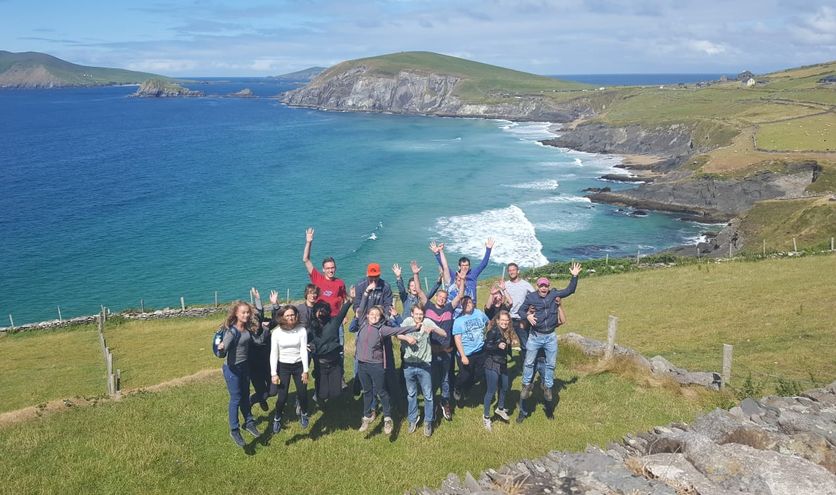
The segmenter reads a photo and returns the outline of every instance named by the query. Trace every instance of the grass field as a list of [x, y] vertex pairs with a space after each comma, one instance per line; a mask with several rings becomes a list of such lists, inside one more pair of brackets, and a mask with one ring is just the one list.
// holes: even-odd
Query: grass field
[[794, 249], [791, 239], [796, 238], [797, 249], [829, 249], [831, 237], [836, 236], [836, 202], [830, 200], [826, 197], [816, 197], [791, 200], [760, 201], [742, 217], [740, 229], [744, 238], [745, 250], [750, 253], [760, 253], [765, 240], [768, 251], [790, 251]]
[[[397, 493], [422, 485], [436, 486], [450, 472], [478, 471], [519, 458], [539, 456], [550, 450], [581, 450], [589, 443], [602, 445], [625, 434], [674, 421], [688, 421], [701, 412], [730, 404], [730, 396], [650, 381], [628, 367], [597, 373], [593, 363], [568, 346], [562, 346], [557, 375], [563, 385], [554, 421], [538, 411], [521, 425], [497, 422], [491, 435], [481, 429], [481, 386], [464, 403], [451, 423], [444, 422], [431, 439], [407, 434], [399, 413], [394, 437], [385, 439], [378, 421], [368, 439], [355, 431], [361, 415], [359, 401], [346, 397], [336, 400], [325, 414], [315, 411], [309, 431], [302, 431], [291, 412], [285, 413], [286, 427], [279, 436], [252, 443], [242, 452], [233, 446], [226, 429], [226, 389], [217, 372], [197, 382], [154, 392], [141, 392], [88, 407], [78, 407], [0, 428], [0, 442], [5, 446], [0, 471], [19, 493], [49, 493], [61, 490], [102, 493], [170, 493], [176, 491], [211, 493], [266, 491], [317, 493]], [[661, 354], [677, 365], [695, 370], [720, 370], [722, 343], [734, 344], [733, 388], [740, 389], [750, 371], [769, 393], [779, 378], [810, 385], [811, 376], [820, 383], [836, 379], [836, 339], [832, 309], [836, 304], [836, 287], [826, 274], [836, 273], [836, 255], [750, 262], [702, 263], [603, 276], [582, 277], [577, 294], [565, 300], [569, 323], [560, 330], [604, 339], [608, 314], [619, 316], [618, 342], [649, 355]], [[0, 345], [16, 354], [33, 356], [3, 370], [0, 379], [6, 396], [22, 406], [65, 395], [92, 393], [104, 383], [95, 329], [89, 326], [61, 331], [6, 335]], [[218, 318], [121, 322], [112, 318], [105, 331], [126, 388], [143, 387], [221, 365], [207, 347]], [[41, 381], [55, 374], [41, 364], [63, 360], [67, 368], [61, 389], [41, 390]], [[507, 405], [514, 411], [519, 395], [518, 369], [512, 365], [513, 384]], [[262, 430], [267, 424], [265, 413], [255, 408]], [[76, 348], [70, 360], [65, 349]], [[39, 398], [29, 395], [38, 388]]]
[[85, 325], [66, 329], [37, 331], [15, 334], [0, 334], [0, 348], [6, 356], [0, 363], [0, 412], [5, 412], [55, 399], [79, 396], [96, 396], [105, 393], [105, 366], [95, 326]]
[[825, 151], [829, 152], [836, 151], [836, 113], [829, 112], [821, 114], [790, 120], [760, 125], [756, 137], [758, 148], [769, 150], [787, 151]]

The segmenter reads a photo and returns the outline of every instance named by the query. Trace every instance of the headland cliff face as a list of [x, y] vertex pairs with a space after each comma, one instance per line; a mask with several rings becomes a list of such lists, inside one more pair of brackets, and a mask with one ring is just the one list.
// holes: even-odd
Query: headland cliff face
[[422, 115], [492, 118], [519, 120], [565, 122], [593, 114], [589, 101], [575, 101], [562, 105], [558, 105], [539, 96], [507, 96], [497, 95], [493, 102], [481, 104], [463, 102], [453, 91], [462, 80], [455, 75], [403, 70], [393, 75], [383, 75], [371, 72], [369, 68], [363, 65], [336, 71], [326, 71], [304, 87], [283, 94], [282, 101], [289, 105], [337, 111], [359, 111]]

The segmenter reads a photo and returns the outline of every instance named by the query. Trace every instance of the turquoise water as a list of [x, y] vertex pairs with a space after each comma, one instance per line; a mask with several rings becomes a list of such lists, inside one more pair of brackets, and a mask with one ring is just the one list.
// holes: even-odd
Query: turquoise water
[[[551, 136], [547, 124], [326, 112], [288, 108], [271, 99], [208, 98], [156, 100], [126, 98], [135, 88], [97, 88], [41, 91], [0, 91], [0, 172], [0, 281], [0, 315], [13, 314], [16, 323], [56, 318], [59, 304], [65, 317], [96, 312], [100, 303], [116, 310], [145, 303], [146, 307], [178, 306], [182, 295], [188, 304], [210, 303], [216, 290], [223, 301], [246, 296], [250, 286], [300, 297], [307, 279], [301, 259], [305, 227], [317, 229], [312, 256], [316, 264], [327, 254], [338, 259], [338, 275], [352, 283], [361, 277], [368, 261], [380, 262], [391, 281], [390, 265], [417, 259], [429, 277], [437, 274], [427, 243], [433, 239], [448, 243], [448, 257], [481, 258], [487, 236], [498, 239], [492, 261], [537, 265], [550, 261], [642, 253], [692, 241], [707, 227], [658, 213], [638, 218], [610, 206], [592, 204], [582, 197], [582, 188], [610, 185], [595, 179], [618, 163], [619, 158], [566, 151], [541, 145], [535, 141]], [[225, 94], [250, 86], [258, 96], [274, 95], [290, 87], [255, 81], [237, 81], [200, 86], [206, 93]], [[499, 273], [501, 265], [493, 263], [488, 273]]]

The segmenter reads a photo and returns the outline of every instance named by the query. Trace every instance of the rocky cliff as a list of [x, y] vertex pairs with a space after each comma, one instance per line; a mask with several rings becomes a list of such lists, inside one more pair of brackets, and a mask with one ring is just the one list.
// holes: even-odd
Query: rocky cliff
[[662, 155], [670, 157], [681, 157], [695, 152], [695, 145], [692, 139], [692, 131], [691, 127], [681, 124], [660, 125], [649, 127], [634, 125], [619, 127], [608, 126], [600, 123], [581, 125], [564, 131], [557, 138], [543, 141], [543, 144], [596, 153], [635, 154], [645, 154]]
[[370, 71], [369, 67], [361, 65], [350, 67], [340, 71], [330, 70], [320, 75], [305, 87], [285, 93], [281, 100], [288, 105], [340, 111], [359, 111], [466, 117], [496, 118], [564, 122], [592, 114], [591, 106], [588, 101], [581, 99], [558, 105], [541, 96], [496, 96], [495, 102], [481, 104], [462, 101], [455, 93], [456, 86], [461, 82], [461, 78], [455, 75], [416, 71], [402, 70], [393, 75], [384, 75]]
[[462, 480], [451, 473], [438, 490], [417, 490], [412, 493], [424, 495], [447, 494], [451, 495], [524, 493], [529, 494], [654, 494], [663, 495], [688, 494], [717, 495], [730, 493], [836, 495], [836, 381], [826, 387], [808, 391], [796, 397], [768, 397], [759, 400], [748, 398], [729, 411], [718, 409], [697, 419], [692, 425], [674, 424], [655, 428], [651, 431], [625, 437], [622, 442], [610, 444], [604, 449], [589, 446], [585, 453], [552, 452], [538, 459], [515, 462], [495, 470], [485, 471], [478, 480], [468, 473]]

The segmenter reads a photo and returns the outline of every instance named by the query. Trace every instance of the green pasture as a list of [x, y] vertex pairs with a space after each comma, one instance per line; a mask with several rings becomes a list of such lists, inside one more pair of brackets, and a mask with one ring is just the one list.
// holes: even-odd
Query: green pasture
[[759, 125], [756, 137], [758, 148], [775, 151], [816, 151], [831, 152], [836, 151], [836, 113], [830, 112], [796, 119]]

